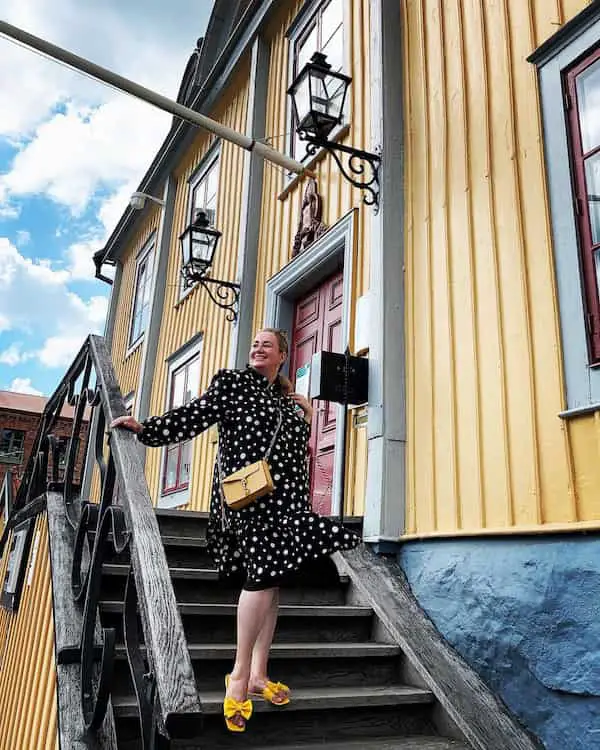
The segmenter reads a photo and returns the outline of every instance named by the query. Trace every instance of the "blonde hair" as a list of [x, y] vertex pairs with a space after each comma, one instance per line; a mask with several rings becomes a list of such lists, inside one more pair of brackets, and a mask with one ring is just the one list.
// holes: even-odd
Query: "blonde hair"
[[[273, 333], [278, 343], [279, 350], [284, 353], [287, 361], [289, 354], [289, 340], [287, 330], [269, 327], [260, 329], [263, 332]], [[279, 372], [277, 376], [283, 393], [287, 395], [293, 392], [293, 386], [288, 377]]]

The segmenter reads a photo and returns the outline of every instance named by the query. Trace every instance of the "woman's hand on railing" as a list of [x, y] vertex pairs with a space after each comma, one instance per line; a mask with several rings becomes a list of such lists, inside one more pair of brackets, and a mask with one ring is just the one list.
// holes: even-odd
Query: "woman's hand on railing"
[[117, 428], [117, 427], [124, 428], [133, 432], [137, 434], [141, 433], [143, 429], [143, 425], [139, 422], [133, 417], [128, 415], [124, 415], [116, 418], [110, 423], [110, 429]]

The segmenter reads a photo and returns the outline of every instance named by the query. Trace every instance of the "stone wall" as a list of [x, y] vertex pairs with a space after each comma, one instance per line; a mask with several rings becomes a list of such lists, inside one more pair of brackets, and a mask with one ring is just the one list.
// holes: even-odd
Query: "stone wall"
[[600, 750], [600, 536], [591, 534], [575, 536], [430, 541], [405, 544], [398, 557], [415, 595], [440, 631], [530, 730], [540, 738], [548, 750]]

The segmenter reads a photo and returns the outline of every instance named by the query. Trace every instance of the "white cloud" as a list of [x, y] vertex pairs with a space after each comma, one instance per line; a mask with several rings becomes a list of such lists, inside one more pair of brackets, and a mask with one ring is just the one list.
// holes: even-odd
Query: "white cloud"
[[10, 391], [20, 393], [32, 395], [42, 396], [44, 394], [42, 392], [32, 387], [30, 378], [15, 378], [10, 385], [9, 388]]
[[15, 331], [20, 331], [28, 343], [26, 352], [23, 345], [11, 350], [13, 360], [18, 350], [21, 362], [35, 358], [48, 368], [68, 365], [88, 334], [102, 332], [107, 308], [107, 298], [95, 295], [87, 302], [68, 288], [67, 283], [72, 279], [68, 270], [54, 270], [47, 259], [33, 260], [25, 257], [5, 238], [0, 238], [0, 321], [4, 321]]
[[[15, 157], [10, 172], [1, 179], [5, 192], [11, 199], [43, 193], [57, 203], [67, 206], [76, 215], [81, 214], [87, 206], [93, 194], [102, 189], [112, 189], [139, 179], [165, 133], [165, 119], [163, 114], [155, 111], [147, 112], [144, 104], [121, 96], [94, 109], [80, 108], [70, 105], [64, 113], [57, 114], [39, 126], [33, 138]], [[143, 120], [143, 128], [136, 125]]]
[[18, 343], [13, 343], [6, 349], [0, 353], [0, 363], [6, 364], [10, 366], [14, 366], [26, 361], [32, 356], [21, 351], [21, 345]]

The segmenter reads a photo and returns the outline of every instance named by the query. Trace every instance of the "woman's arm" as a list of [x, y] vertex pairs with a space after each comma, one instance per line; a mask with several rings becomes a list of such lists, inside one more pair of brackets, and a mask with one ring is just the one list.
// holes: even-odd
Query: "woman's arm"
[[111, 427], [123, 427], [136, 433], [139, 441], [148, 446], [155, 447], [179, 442], [192, 438], [212, 425], [225, 419], [227, 407], [231, 400], [231, 394], [236, 384], [236, 373], [226, 370], [221, 370], [214, 377], [206, 392], [188, 404], [174, 408], [159, 416], [150, 417], [141, 423], [128, 416], [117, 418], [111, 423]]

